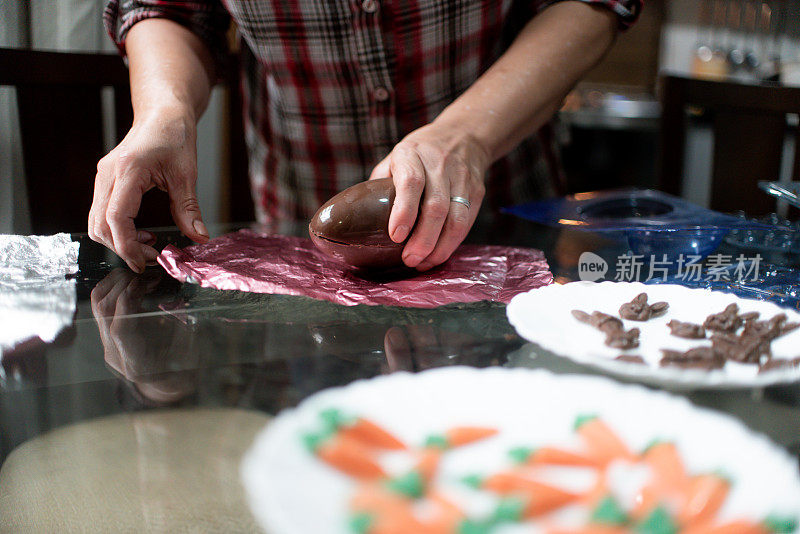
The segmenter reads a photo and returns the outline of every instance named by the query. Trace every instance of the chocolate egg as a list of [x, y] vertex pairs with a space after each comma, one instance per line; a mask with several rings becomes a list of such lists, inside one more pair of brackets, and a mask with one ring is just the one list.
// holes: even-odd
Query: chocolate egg
[[401, 253], [405, 243], [394, 243], [388, 233], [388, 222], [395, 196], [395, 189], [391, 178], [382, 178], [359, 183], [346, 189], [333, 197], [320, 207], [311, 220], [309, 227], [309, 234], [315, 245], [324, 253], [348, 265], [360, 268], [387, 268], [402, 265]]

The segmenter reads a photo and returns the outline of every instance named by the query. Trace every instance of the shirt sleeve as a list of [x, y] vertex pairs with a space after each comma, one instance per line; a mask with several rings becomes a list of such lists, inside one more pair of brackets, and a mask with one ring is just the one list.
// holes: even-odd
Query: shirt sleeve
[[219, 0], [109, 0], [105, 8], [103, 17], [106, 30], [123, 56], [126, 54], [125, 43], [128, 31], [139, 21], [151, 18], [165, 18], [185, 26], [199, 37], [210, 49], [218, 68], [228, 53], [228, 46], [226, 33], [230, 24], [230, 16]]
[[[617, 15], [619, 28], [623, 30], [627, 29], [636, 22], [643, 7], [644, 0], [578, 0], [591, 5], [600, 6], [610, 10]], [[541, 0], [537, 6], [537, 13], [551, 5], [564, 0]]]

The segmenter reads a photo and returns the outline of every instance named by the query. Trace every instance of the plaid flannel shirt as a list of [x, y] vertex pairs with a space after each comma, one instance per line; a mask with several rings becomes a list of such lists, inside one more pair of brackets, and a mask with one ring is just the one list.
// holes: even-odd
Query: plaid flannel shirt
[[[524, 25], [553, 0], [110, 0], [103, 15], [107, 29], [123, 54], [127, 31], [138, 21], [153, 17], [168, 18], [195, 32], [218, 58], [226, 51], [225, 33], [232, 17], [243, 41], [242, 78], [250, 178], [259, 221], [308, 219], [333, 194], [368, 177], [373, 167], [408, 133], [432, 121], [451, 101], [468, 88], [507, 48]], [[560, 169], [549, 124], [489, 168], [486, 203], [493, 209], [543, 195]], [[634, 22], [642, 6], [642, 0], [582, 0], [614, 10], [623, 28]]]

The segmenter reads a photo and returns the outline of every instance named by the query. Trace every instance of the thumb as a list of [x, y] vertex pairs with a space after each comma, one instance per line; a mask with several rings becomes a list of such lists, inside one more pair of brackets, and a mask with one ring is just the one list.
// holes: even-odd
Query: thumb
[[203, 243], [209, 240], [209, 232], [203, 222], [199, 204], [196, 196], [194, 184], [186, 184], [182, 187], [172, 188], [169, 191], [171, 212], [174, 221], [184, 235], [196, 242]]

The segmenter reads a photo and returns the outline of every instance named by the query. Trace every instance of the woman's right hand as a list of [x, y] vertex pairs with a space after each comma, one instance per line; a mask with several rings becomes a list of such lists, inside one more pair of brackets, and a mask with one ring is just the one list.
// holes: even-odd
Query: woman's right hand
[[152, 247], [156, 238], [149, 232], [135, 229], [134, 219], [139, 210], [143, 194], [154, 187], [168, 192], [173, 220], [185, 236], [197, 242], [206, 242], [209, 236], [202, 219], [196, 195], [197, 166], [196, 143], [196, 122], [192, 113], [172, 110], [149, 112], [147, 117], [134, 121], [134, 125], [120, 144], [98, 162], [92, 206], [89, 214], [88, 229], [91, 239], [103, 244], [116, 253], [136, 272], [142, 272], [147, 261], [154, 261], [159, 253]]

